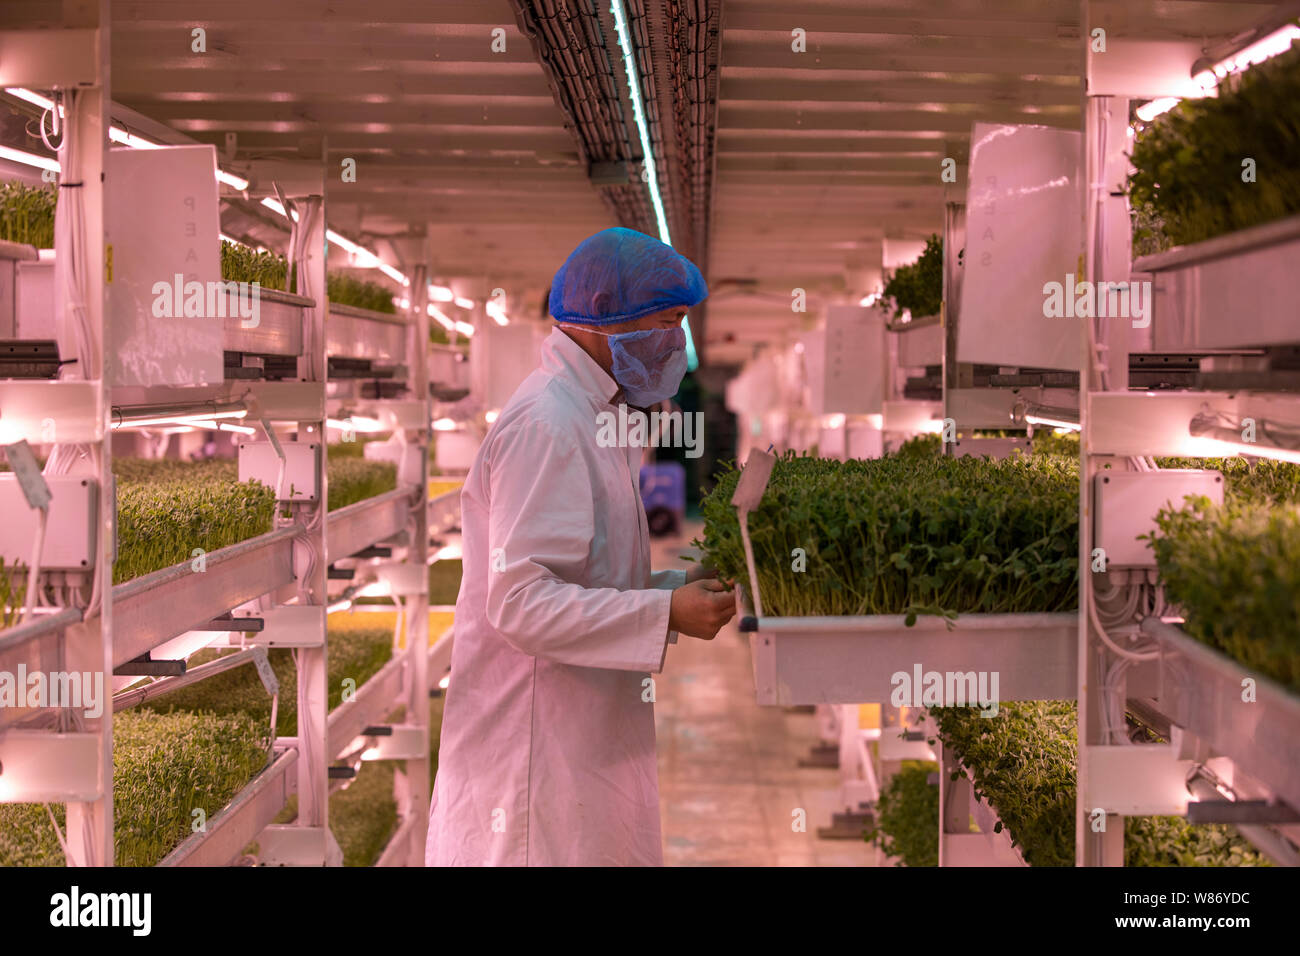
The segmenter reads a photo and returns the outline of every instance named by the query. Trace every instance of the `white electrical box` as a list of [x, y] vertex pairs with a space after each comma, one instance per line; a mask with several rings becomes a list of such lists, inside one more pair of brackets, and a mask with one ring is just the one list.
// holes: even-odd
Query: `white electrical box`
[[227, 296], [220, 274], [219, 212], [215, 146], [197, 145], [143, 149], [111, 149], [105, 158], [105, 238], [111, 258], [105, 274], [111, 322], [105, 323], [109, 340], [104, 351], [111, 357], [106, 374], [113, 386], [185, 386], [218, 384], [224, 380], [223, 315], [233, 303], [254, 315], [259, 304], [250, 296], [240, 304], [238, 296]]
[[320, 496], [318, 477], [321, 451], [319, 443], [282, 441], [280, 445], [285, 454], [283, 473], [281, 478], [281, 460], [271, 442], [243, 442], [239, 444], [238, 479], [242, 482], [255, 480], [277, 491], [277, 499], [281, 501], [318, 501]]
[[1095, 517], [1094, 546], [1104, 548], [1107, 567], [1155, 567], [1154, 554], [1147, 542], [1136, 539], [1155, 531], [1155, 515], [1166, 506], [1180, 508], [1186, 495], [1201, 495], [1220, 505], [1223, 500], [1223, 479], [1221, 473], [1212, 470], [1162, 469], [1148, 472], [1129, 471], [1100, 473], [1094, 477]]
[[[92, 479], [78, 476], [47, 476], [45, 480], [51, 491], [41, 562], [42, 569], [52, 571], [83, 571], [92, 569], [95, 564], [98, 499], [98, 483]], [[30, 508], [15, 474], [0, 474], [0, 553], [8, 570], [19, 564], [30, 566], [38, 525], [38, 512]]]

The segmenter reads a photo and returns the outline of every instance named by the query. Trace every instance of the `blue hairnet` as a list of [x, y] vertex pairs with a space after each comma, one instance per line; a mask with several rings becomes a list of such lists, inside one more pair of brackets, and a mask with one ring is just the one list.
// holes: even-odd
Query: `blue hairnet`
[[658, 239], [630, 229], [615, 227], [594, 234], [578, 245], [556, 273], [549, 295], [549, 311], [557, 321], [588, 325], [605, 325], [628, 321], [676, 306], [694, 306], [708, 295], [707, 286], [699, 270], [692, 262]]

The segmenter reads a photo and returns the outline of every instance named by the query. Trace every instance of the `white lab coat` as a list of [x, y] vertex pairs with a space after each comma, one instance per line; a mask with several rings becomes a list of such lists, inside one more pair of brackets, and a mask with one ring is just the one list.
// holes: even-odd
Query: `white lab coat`
[[618, 385], [558, 327], [542, 345], [542, 364], [517, 389], [483, 442], [462, 492], [464, 578], [457, 602], [452, 663], [429, 826], [425, 865], [662, 865], [653, 707], [648, 673], [661, 671], [667, 646], [671, 589], [685, 584], [685, 571], [650, 572], [647, 522], [637, 486], [641, 449], [598, 446], [598, 412], [617, 412]]

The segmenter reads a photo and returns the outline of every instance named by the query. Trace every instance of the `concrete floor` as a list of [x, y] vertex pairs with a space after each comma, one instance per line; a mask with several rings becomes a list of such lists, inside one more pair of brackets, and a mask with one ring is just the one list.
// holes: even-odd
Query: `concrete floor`
[[[838, 770], [799, 768], [798, 761], [818, 739], [812, 714], [791, 714], [780, 708], [756, 705], [748, 642], [732, 622], [710, 642], [682, 636], [668, 651], [664, 672], [656, 677], [656, 717], [661, 818], [665, 866], [878, 866], [889, 862], [864, 840], [819, 840], [816, 829], [829, 824], [837, 806]], [[677, 556], [690, 551], [689, 541], [703, 532], [700, 525], [691, 523], [679, 538], [653, 540], [654, 568], [691, 567]], [[792, 825], [796, 809], [806, 810], [807, 832], [796, 832]]]

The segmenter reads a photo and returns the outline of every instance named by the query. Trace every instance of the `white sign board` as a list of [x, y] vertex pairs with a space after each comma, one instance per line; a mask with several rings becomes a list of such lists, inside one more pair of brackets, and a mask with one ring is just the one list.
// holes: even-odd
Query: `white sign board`
[[107, 284], [110, 313], [108, 358], [109, 380], [113, 386], [202, 385], [221, 383], [224, 377], [223, 342], [224, 314], [234, 302], [221, 290], [218, 194], [215, 146], [200, 145], [142, 149], [111, 149], [106, 157], [105, 230], [112, 257]]
[[1045, 317], [1046, 283], [1063, 284], [1076, 273], [1083, 244], [1080, 196], [1081, 135], [1077, 132], [1041, 127], [975, 123], [972, 140], [960, 319], [958, 323], [957, 361], [1055, 369], [1076, 369], [1079, 365], [1079, 319]]
[[884, 370], [886, 362], [883, 313], [879, 310], [865, 307], [840, 305], [828, 307], [824, 339], [823, 386], [821, 414], [867, 414], [882, 412]]

